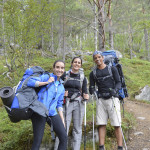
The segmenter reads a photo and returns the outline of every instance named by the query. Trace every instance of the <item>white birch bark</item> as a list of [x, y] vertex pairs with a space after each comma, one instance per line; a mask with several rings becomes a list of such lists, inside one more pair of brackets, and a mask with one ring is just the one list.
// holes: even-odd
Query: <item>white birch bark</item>
[[130, 59], [132, 59], [132, 54], [133, 56], [132, 51], [132, 35], [131, 26], [132, 25], [128, 24], [129, 36], [128, 44], [130, 53]]
[[63, 61], [65, 61], [65, 57], [66, 53], [65, 50], [66, 46], [65, 41], [65, 13], [66, 1], [64, 0], [63, 14], [63, 53], [62, 51], [63, 57]]
[[144, 32], [145, 40], [145, 47], [147, 52], [146, 55], [148, 58], [149, 60], [149, 43], [148, 36], [148, 32], [146, 28], [144, 28]]
[[111, 1], [109, 1], [109, 9], [108, 7], [109, 11], [108, 15], [109, 19], [109, 43], [110, 49], [112, 49], [113, 51], [114, 48], [113, 35], [112, 20], [111, 15]]
[[60, 28], [58, 34], [58, 45], [57, 52], [56, 52], [58, 56], [61, 56], [62, 48], [62, 31], [63, 33], [62, 28], [63, 28], [62, 21], [62, 16], [60, 14]]
[[54, 52], [54, 38], [53, 34], [54, 30], [53, 26], [54, 26], [53, 22], [54, 20], [52, 16], [51, 30], [51, 50], [53, 54]]
[[105, 21], [104, 14], [104, 4], [105, 0], [101, 0], [97, 1], [99, 2], [98, 6], [99, 4], [98, 13], [98, 23], [99, 37], [98, 35], [99, 41], [99, 50], [101, 51], [105, 51], [105, 38], [104, 23], [104, 19]]
[[94, 29], [95, 27], [94, 34], [94, 38], [95, 50], [97, 50], [97, 40], [98, 42], [97, 35], [97, 29], [96, 31], [97, 27], [97, 16], [96, 5], [95, 2], [93, 7], [94, 9]]
[[4, 14], [3, 9], [5, 1], [6, 0], [3, 0], [3, 4], [1, 10], [2, 8], [1, 12], [2, 10], [2, 16], [1, 20], [2, 26], [2, 31], [3, 35], [2, 38], [3, 36], [2, 42], [3, 40], [3, 43], [2, 46], [3, 44], [4, 54], [6, 53], [5, 49], [6, 51], [5, 46], [5, 33], [4, 29], [5, 31], [4, 18]]
[[82, 39], [80, 35], [80, 50], [82, 50]]

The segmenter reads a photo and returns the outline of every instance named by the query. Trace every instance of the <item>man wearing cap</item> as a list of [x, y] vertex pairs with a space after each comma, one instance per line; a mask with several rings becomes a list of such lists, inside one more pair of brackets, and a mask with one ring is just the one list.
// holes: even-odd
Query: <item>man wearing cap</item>
[[[118, 91], [121, 87], [121, 83], [117, 68], [115, 67], [109, 67], [103, 62], [104, 58], [101, 51], [95, 51], [93, 54], [93, 60], [95, 63], [96, 64], [96, 68], [90, 73], [90, 81], [89, 90], [90, 94], [94, 94], [95, 90], [95, 86], [96, 84], [98, 88], [97, 95], [98, 99], [96, 103], [96, 124], [98, 125], [99, 139], [99, 150], [104, 150], [105, 139], [106, 131], [106, 127], [108, 119], [109, 117], [112, 126], [114, 126], [115, 132], [116, 137], [118, 146], [118, 150], [123, 150], [123, 148], [122, 143], [123, 143], [122, 139], [122, 135], [120, 127], [121, 123], [120, 100], [119, 102], [118, 95]], [[115, 109], [114, 107], [113, 103], [114, 105], [115, 103]], [[111, 71], [111, 75], [110, 73]]]

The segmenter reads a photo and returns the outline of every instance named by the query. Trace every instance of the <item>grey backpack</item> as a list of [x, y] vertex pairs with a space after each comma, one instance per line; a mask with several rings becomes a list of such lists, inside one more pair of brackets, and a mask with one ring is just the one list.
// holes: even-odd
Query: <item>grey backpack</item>
[[68, 80], [75, 80], [80, 81], [80, 85], [82, 89], [82, 87], [84, 78], [85, 77], [84, 73], [84, 69], [82, 68], [79, 69], [80, 79], [75, 79], [71, 77], [70, 78], [70, 74], [71, 70], [67, 71], [66, 72], [66, 76], [64, 82], [64, 86], [65, 84]]

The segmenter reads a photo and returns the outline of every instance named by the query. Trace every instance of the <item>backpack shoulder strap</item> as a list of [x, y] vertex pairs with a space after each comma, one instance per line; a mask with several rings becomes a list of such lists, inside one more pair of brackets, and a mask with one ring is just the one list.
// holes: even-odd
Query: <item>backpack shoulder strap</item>
[[80, 83], [82, 89], [83, 81], [85, 77], [83, 70], [83, 69], [79, 71], [80, 75]]
[[98, 68], [94, 67], [93, 72], [93, 76], [95, 81], [97, 78], [96, 73], [96, 69]]
[[112, 70], [112, 66], [108, 66], [108, 71], [111, 77], [112, 75], [113, 77]]
[[114, 81], [112, 70], [112, 66], [108, 66], [108, 71], [110, 76]]
[[85, 76], [83, 70], [84, 69], [80, 70], [79, 69], [80, 79], [75, 79], [70, 77], [70, 71], [72, 70], [66, 71], [66, 75], [64, 81], [64, 86], [66, 82], [68, 82], [66, 81], [70, 79], [71, 80], [76, 80], [80, 81], [80, 85], [82, 89], [83, 81]]
[[64, 83], [63, 84], [65, 85], [70, 76], [70, 70], [65, 72], [67, 73], [66, 74], [64, 79]]

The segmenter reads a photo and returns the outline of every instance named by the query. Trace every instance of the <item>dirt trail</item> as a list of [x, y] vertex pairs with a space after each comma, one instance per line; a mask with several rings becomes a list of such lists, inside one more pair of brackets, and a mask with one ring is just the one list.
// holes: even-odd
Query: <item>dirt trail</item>
[[136, 125], [134, 129], [133, 129], [129, 135], [129, 139], [127, 143], [128, 150], [150, 150], [150, 104], [147, 104], [135, 101], [126, 101], [125, 104], [125, 109], [129, 112], [133, 113], [136, 119]]

